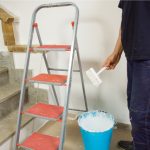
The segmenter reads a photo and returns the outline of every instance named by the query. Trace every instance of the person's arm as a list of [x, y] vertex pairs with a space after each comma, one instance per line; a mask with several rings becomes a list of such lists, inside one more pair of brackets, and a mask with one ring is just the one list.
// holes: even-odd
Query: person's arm
[[113, 52], [112, 53], [104, 62], [102, 66], [105, 67], [107, 67], [109, 69], [114, 69], [118, 63], [121, 57], [121, 56], [123, 49], [121, 39], [121, 28], [120, 30], [117, 42], [116, 41], [116, 45]]

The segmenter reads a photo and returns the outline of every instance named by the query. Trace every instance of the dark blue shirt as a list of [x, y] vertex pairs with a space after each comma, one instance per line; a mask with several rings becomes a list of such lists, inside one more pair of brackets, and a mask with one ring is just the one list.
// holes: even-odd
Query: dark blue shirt
[[122, 37], [122, 43], [126, 57], [131, 60], [146, 60], [150, 59], [150, 1], [137, 1], [125, 0], [121, 0], [119, 4], [119, 7], [122, 8], [122, 21], [121, 25]]

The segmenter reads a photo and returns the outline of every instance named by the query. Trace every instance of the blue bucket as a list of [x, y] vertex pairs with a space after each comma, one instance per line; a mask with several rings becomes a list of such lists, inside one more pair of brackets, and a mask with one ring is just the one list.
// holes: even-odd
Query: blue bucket
[[[78, 123], [80, 127], [80, 132], [81, 132], [84, 145], [84, 150], [108, 150], [110, 149], [110, 145], [113, 131], [114, 123], [115, 125], [114, 117], [110, 114], [105, 112], [99, 111], [90, 111], [92, 112], [87, 112], [80, 115], [78, 119]], [[104, 126], [102, 120], [103, 117], [105, 122], [107, 121], [107, 127], [103, 127], [102, 132], [100, 128], [99, 130], [98, 128], [103, 125]], [[89, 123], [88, 127], [85, 126], [85, 124], [87, 124]], [[94, 120], [96, 116], [97, 117], [96, 120]], [[94, 123], [96, 126], [97, 127], [94, 127]], [[97, 126], [95, 123], [96, 122], [97, 122]], [[110, 125], [108, 125], [109, 123], [110, 121]], [[89, 119], [90, 116], [90, 121]], [[98, 118], [99, 120], [98, 122]], [[94, 119], [91, 119], [92, 118]], [[92, 123], [93, 121], [93, 124]]]

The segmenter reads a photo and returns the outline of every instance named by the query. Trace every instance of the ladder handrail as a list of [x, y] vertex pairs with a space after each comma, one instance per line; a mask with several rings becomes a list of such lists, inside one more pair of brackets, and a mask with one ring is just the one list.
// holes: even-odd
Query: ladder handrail
[[43, 4], [39, 6], [34, 10], [37, 11], [43, 8], [57, 7], [63, 7], [72, 6], [76, 8], [76, 10], [78, 10], [78, 6], [74, 3], [70, 2], [59, 2], [55, 3]]
[[33, 20], [32, 25], [33, 23], [34, 22], [36, 18], [36, 13], [37, 15], [38, 11], [44, 8], [60, 7], [74, 6], [73, 7], [75, 8], [77, 16], [79, 16], [79, 9], [77, 5], [71, 2], [57, 2], [59, 3], [55, 3], [43, 4], [37, 7], [34, 11], [32, 17], [32, 22]]

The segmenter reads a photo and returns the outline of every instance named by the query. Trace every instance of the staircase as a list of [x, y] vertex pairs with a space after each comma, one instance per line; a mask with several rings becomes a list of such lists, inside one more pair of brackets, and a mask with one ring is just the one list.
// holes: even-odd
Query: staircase
[[[13, 136], [15, 132], [16, 128], [16, 124], [18, 107], [19, 102], [20, 90], [20, 84], [23, 70], [19, 69], [14, 69], [13, 64], [10, 58], [11, 58], [11, 54], [7, 56], [2, 56], [0, 52], [0, 150], [12, 150], [12, 148], [11, 146], [13, 141], [11, 140], [9, 147], [8, 149], [8, 145], [7, 143], [7, 148], [4, 146]], [[37, 88], [34, 88], [33, 85], [28, 85], [26, 88], [25, 105], [25, 109], [26, 109], [32, 106], [36, 101], [35, 93], [37, 94], [38, 92], [38, 100], [44, 99], [46, 100], [48, 99], [48, 95], [46, 90], [41, 89]], [[32, 122], [33, 118], [30, 116], [24, 116], [23, 118], [22, 127], [24, 127], [30, 123]], [[31, 77], [31, 72], [30, 70], [29, 76]], [[30, 89], [30, 93], [29, 94], [28, 89]]]

